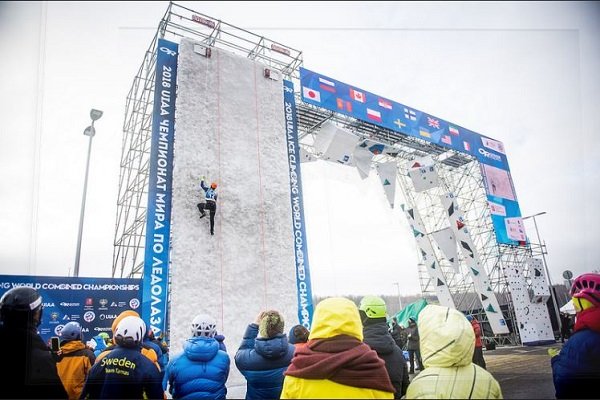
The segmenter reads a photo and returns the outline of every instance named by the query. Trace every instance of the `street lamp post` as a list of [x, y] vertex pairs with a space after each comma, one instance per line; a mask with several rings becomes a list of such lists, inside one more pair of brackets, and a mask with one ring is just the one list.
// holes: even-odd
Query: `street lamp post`
[[79, 277], [79, 270], [81, 246], [81, 242], [82, 236], [85, 208], [88, 177], [90, 158], [91, 154], [92, 140], [95, 134], [94, 122], [100, 118], [103, 114], [103, 112], [99, 110], [93, 109], [90, 111], [91, 125], [84, 130], [84, 135], [89, 136], [89, 142], [85, 176], [82, 200], [78, 235], [74, 271], [74, 276]]
[[521, 218], [524, 220], [532, 217], [533, 220], [537, 238], [540, 245], [541, 252], [546, 275], [550, 291], [550, 295], [552, 299], [559, 332], [562, 330], [559, 310], [556, 297], [552, 283], [546, 260], [545, 256], [545, 252], [540, 237], [538, 228], [535, 217], [546, 214], [546, 212], [544, 211], [536, 214]]

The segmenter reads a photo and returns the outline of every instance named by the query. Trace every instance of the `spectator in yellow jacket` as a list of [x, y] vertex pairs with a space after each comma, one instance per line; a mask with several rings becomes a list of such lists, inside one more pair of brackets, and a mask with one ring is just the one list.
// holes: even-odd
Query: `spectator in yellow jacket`
[[471, 325], [462, 313], [454, 309], [437, 305], [428, 305], [419, 313], [418, 326], [420, 334], [420, 348], [425, 369], [413, 379], [408, 388], [406, 395], [406, 399], [449, 399], [453, 398], [502, 399], [502, 394], [499, 384], [489, 372], [472, 363], [475, 341], [475, 336]]
[[81, 393], [90, 370], [95, 361], [95, 357], [93, 351], [86, 346], [83, 341], [81, 325], [77, 322], [71, 321], [65, 325], [60, 333], [61, 343], [60, 355], [60, 360], [57, 364], [57, 370], [64, 387], [67, 392], [69, 399], [79, 399]]
[[301, 398], [306, 399], [340, 398], [349, 399], [353, 398], [368, 399], [382, 398], [393, 399], [395, 390], [391, 383], [383, 360], [378, 357], [376, 352], [363, 342], [363, 329], [357, 306], [347, 298], [334, 297], [323, 300], [316, 307], [308, 343], [304, 346], [297, 347], [292, 361], [285, 374], [283, 389], [280, 398], [285, 399]]

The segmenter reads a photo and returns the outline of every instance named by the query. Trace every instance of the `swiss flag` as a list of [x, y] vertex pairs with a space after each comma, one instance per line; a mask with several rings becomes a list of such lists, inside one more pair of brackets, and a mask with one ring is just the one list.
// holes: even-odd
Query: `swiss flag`
[[354, 100], [363, 103], [365, 103], [366, 99], [366, 96], [362, 92], [355, 90], [351, 88], [350, 91], [350, 97]]

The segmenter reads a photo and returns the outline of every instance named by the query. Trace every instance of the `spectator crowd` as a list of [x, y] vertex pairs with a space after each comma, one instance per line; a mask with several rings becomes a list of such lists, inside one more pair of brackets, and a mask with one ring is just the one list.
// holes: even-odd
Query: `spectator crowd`
[[[296, 323], [287, 331], [282, 313], [273, 309], [260, 312], [248, 325], [232, 360], [227, 350], [224, 336], [218, 332], [216, 320], [209, 314], [199, 314], [189, 323], [189, 336], [183, 344], [181, 353], [170, 356], [167, 344], [153, 332], [134, 310], [123, 311], [113, 322], [110, 335], [102, 333], [85, 341], [79, 322], [69, 322], [62, 328], [58, 350], [44, 342], [37, 330], [43, 314], [42, 298], [37, 291], [28, 287], [17, 287], [7, 291], [0, 300], [0, 342], [4, 344], [0, 374], [5, 382], [0, 398], [91, 399], [167, 399], [226, 399], [228, 379], [232, 361], [246, 380], [246, 399], [349, 398], [460, 398], [501, 399], [501, 386], [487, 369], [482, 350], [481, 325], [475, 317], [444, 306], [430, 304], [408, 319], [407, 327], [388, 315], [385, 301], [379, 296], [364, 296], [358, 305], [345, 297], [329, 297], [317, 303], [310, 328]], [[575, 280], [571, 293], [577, 312], [573, 333], [560, 351], [550, 351], [557, 398], [597, 398], [593, 385], [600, 377], [600, 274], [583, 274]]]

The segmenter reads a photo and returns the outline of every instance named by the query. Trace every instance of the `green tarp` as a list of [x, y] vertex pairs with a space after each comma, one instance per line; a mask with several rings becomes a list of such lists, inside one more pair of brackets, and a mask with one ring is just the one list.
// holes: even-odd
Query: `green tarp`
[[405, 307], [399, 312], [395, 315], [397, 320], [398, 324], [407, 327], [408, 325], [408, 320], [411, 316], [418, 322], [418, 315], [421, 310], [428, 304], [426, 299], [421, 299], [409, 304]]

